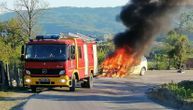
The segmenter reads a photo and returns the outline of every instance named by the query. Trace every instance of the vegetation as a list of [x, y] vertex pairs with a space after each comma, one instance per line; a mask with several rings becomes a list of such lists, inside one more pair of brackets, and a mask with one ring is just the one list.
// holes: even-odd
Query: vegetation
[[188, 58], [192, 58], [193, 52], [193, 42], [190, 40], [189, 39], [193, 30], [193, 25], [191, 25], [193, 22], [192, 23], [193, 15], [193, 11], [191, 8], [190, 10], [186, 10], [181, 14], [180, 19], [180, 20], [176, 26], [176, 28], [165, 35], [162, 35], [163, 39], [162, 37], [161, 42], [157, 42], [152, 49], [150, 54], [148, 58], [152, 61], [149, 64], [150, 69], [169, 69], [173, 68], [180, 69], [185, 67], [184, 65]]
[[101, 43], [98, 44], [98, 49], [97, 47], [98, 51], [98, 61], [99, 65], [100, 65], [107, 55], [108, 54], [112, 52], [114, 48], [113, 43], [112, 45], [112, 40], [109, 40], [109, 41]]
[[182, 110], [192, 110], [193, 104], [193, 81], [181, 81], [183, 82], [176, 83], [172, 82], [167, 84], [164, 84], [160, 86], [153, 88], [149, 89], [149, 91], [147, 93], [148, 96], [153, 100], [165, 105], [169, 106]]
[[155, 46], [152, 50], [150, 54], [151, 62], [150, 68], [161, 69], [169, 69], [173, 68], [180, 69], [189, 57], [192, 52], [192, 48], [188, 38], [187, 36], [179, 33], [175, 31], [170, 31], [172, 32], [169, 32], [165, 40], [161, 44], [157, 44], [160, 46]]
[[14, 59], [18, 59], [20, 55], [20, 50], [22, 43], [23, 45], [26, 40], [26, 37], [24, 36], [22, 36], [22, 32], [21, 27], [16, 19], [11, 19], [11, 20], [6, 22], [0, 23], [0, 33], [1, 31], [0, 38], [0, 46], [4, 48], [0, 48], [0, 55], [1, 53], [0, 60], [3, 61], [5, 63], [10, 63], [12, 58], [12, 60]]
[[162, 88], [166, 88], [167, 89], [176, 95], [179, 99], [187, 101], [192, 101], [193, 103], [193, 81], [182, 81], [182, 82], [175, 84], [177, 83], [170, 82], [172, 83], [162, 85]]

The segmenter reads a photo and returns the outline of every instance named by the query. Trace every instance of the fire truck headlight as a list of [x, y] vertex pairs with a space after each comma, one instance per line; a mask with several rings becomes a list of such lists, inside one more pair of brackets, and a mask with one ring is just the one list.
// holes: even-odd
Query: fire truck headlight
[[26, 79], [25, 81], [26, 83], [30, 83], [32, 81], [30, 79]]
[[61, 83], [65, 83], [67, 81], [65, 79], [61, 79], [60, 81]]
[[26, 74], [29, 75], [32, 73], [28, 70], [26, 70]]
[[59, 75], [64, 75], [65, 74], [65, 70], [61, 70], [59, 73]]

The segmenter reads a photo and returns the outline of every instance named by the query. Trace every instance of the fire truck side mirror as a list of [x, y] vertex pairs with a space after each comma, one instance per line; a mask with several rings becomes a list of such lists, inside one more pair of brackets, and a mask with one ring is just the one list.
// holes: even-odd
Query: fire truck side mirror
[[21, 61], [25, 60], [24, 59], [24, 49], [25, 51], [24, 44], [21, 49]]

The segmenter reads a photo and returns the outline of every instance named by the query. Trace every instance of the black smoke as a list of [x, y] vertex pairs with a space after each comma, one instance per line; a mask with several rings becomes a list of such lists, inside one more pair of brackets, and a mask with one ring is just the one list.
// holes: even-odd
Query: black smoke
[[168, 30], [172, 21], [174, 18], [176, 12], [178, 12], [181, 7], [183, 7], [192, 2], [192, 0], [130, 0], [130, 2], [125, 6], [123, 8], [120, 14], [120, 19], [127, 28], [125, 32], [117, 34], [114, 39], [114, 43], [117, 49], [121, 48], [130, 49], [131, 47], [133, 53], [142, 54], [151, 42], [155, 36], [164, 31]]

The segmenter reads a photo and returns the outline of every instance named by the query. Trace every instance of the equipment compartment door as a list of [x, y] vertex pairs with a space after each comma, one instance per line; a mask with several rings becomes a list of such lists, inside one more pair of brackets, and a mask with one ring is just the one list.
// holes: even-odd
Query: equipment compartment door
[[85, 68], [85, 76], [88, 76], [88, 59], [89, 61], [88, 56], [88, 49], [86, 44], [84, 44], [84, 54]]

